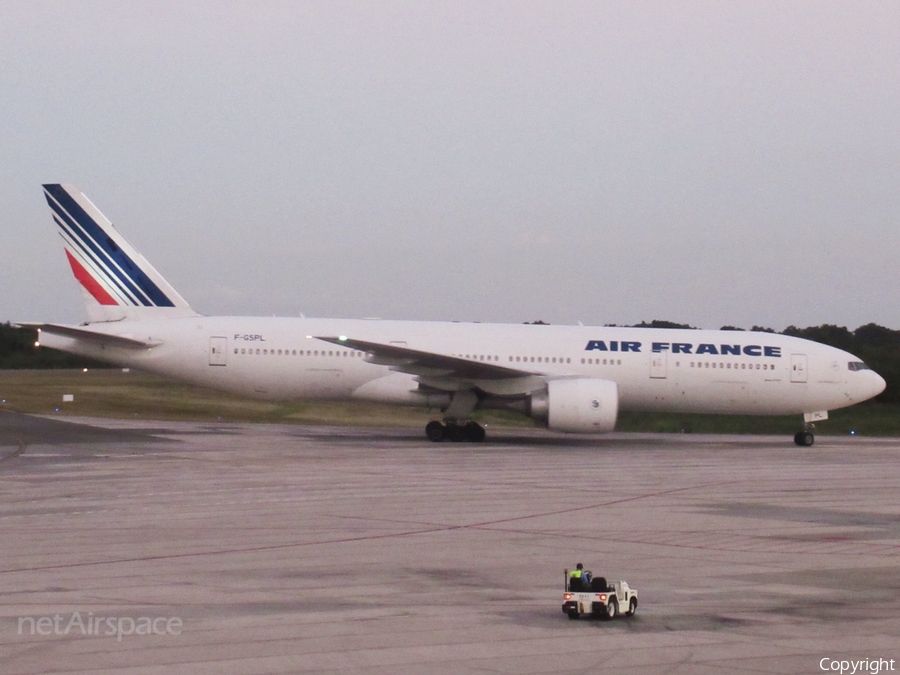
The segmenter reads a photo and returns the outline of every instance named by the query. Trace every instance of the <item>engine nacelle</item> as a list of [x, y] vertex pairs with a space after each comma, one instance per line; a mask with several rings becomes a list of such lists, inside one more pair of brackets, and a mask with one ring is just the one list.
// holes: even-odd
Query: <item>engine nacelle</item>
[[618, 394], [616, 382], [608, 380], [585, 378], [550, 380], [546, 392], [532, 397], [532, 415], [546, 420], [548, 428], [555, 431], [574, 433], [605, 433], [614, 430], [618, 411]]

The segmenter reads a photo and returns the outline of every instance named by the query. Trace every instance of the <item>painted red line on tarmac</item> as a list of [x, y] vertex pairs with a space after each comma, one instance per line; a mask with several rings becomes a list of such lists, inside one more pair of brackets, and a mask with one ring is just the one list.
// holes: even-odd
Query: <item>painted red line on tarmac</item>
[[412, 531], [294, 543], [265, 546], [172, 554], [121, 559], [83, 562], [0, 570], [1, 574], [75, 568], [103, 565], [179, 559], [205, 556], [260, 552], [321, 545], [348, 543], [360, 541], [394, 538], [466, 529], [478, 529], [500, 524], [582, 511], [686, 491], [706, 488], [743, 481], [727, 481], [725, 482], [678, 488], [567, 509], [461, 525], [437, 525]]
[[410, 536], [441, 531], [449, 528], [434, 527], [420, 530], [397, 533], [392, 533], [307, 542], [274, 545], [254, 547], [216, 550], [130, 558], [40, 566], [24, 568], [0, 570], [0, 574], [74, 568], [102, 565], [178, 559], [206, 556], [240, 553], [247, 553], [285, 549], [326, 544], [335, 544], [384, 538]]
[[445, 529], [477, 528], [492, 525], [550, 516], [570, 513], [598, 508], [681, 492], [743, 482], [738, 480], [678, 488], [630, 497], [584, 506], [565, 509], [554, 511], [482, 522], [467, 525], [451, 526]]

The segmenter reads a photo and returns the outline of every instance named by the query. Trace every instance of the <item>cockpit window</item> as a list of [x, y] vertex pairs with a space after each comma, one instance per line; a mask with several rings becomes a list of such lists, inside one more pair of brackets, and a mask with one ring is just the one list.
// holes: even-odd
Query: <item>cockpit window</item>
[[848, 362], [848, 367], [850, 371], [854, 371], [871, 370], [864, 362]]

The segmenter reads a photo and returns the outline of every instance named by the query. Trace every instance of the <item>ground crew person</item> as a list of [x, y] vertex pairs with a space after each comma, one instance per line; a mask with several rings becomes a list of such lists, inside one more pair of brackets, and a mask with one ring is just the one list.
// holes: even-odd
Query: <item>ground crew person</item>
[[569, 573], [569, 591], [583, 590], [584, 586], [585, 578], [583, 570], [583, 564], [579, 562], [576, 566], [576, 568]]

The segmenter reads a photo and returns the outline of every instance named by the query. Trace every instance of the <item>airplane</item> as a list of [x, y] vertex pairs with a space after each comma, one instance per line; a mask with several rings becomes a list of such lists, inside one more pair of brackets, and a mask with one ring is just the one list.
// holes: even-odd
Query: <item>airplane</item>
[[38, 345], [235, 394], [272, 400], [324, 399], [380, 402], [441, 410], [443, 420], [430, 420], [424, 431], [430, 441], [484, 441], [485, 429], [470, 418], [477, 409], [517, 410], [553, 432], [604, 433], [614, 430], [619, 410], [756, 415], [802, 415], [802, 426], [793, 439], [800, 447], [814, 444], [814, 423], [828, 418], [828, 412], [870, 399], [885, 390], [885, 380], [849, 352], [803, 339], [766, 332], [584, 326], [271, 317], [205, 316], [197, 313], [80, 190], [69, 184], [44, 184], [44, 192], [74, 277], [80, 284], [89, 321], [81, 324], [20, 323], [39, 331]]

